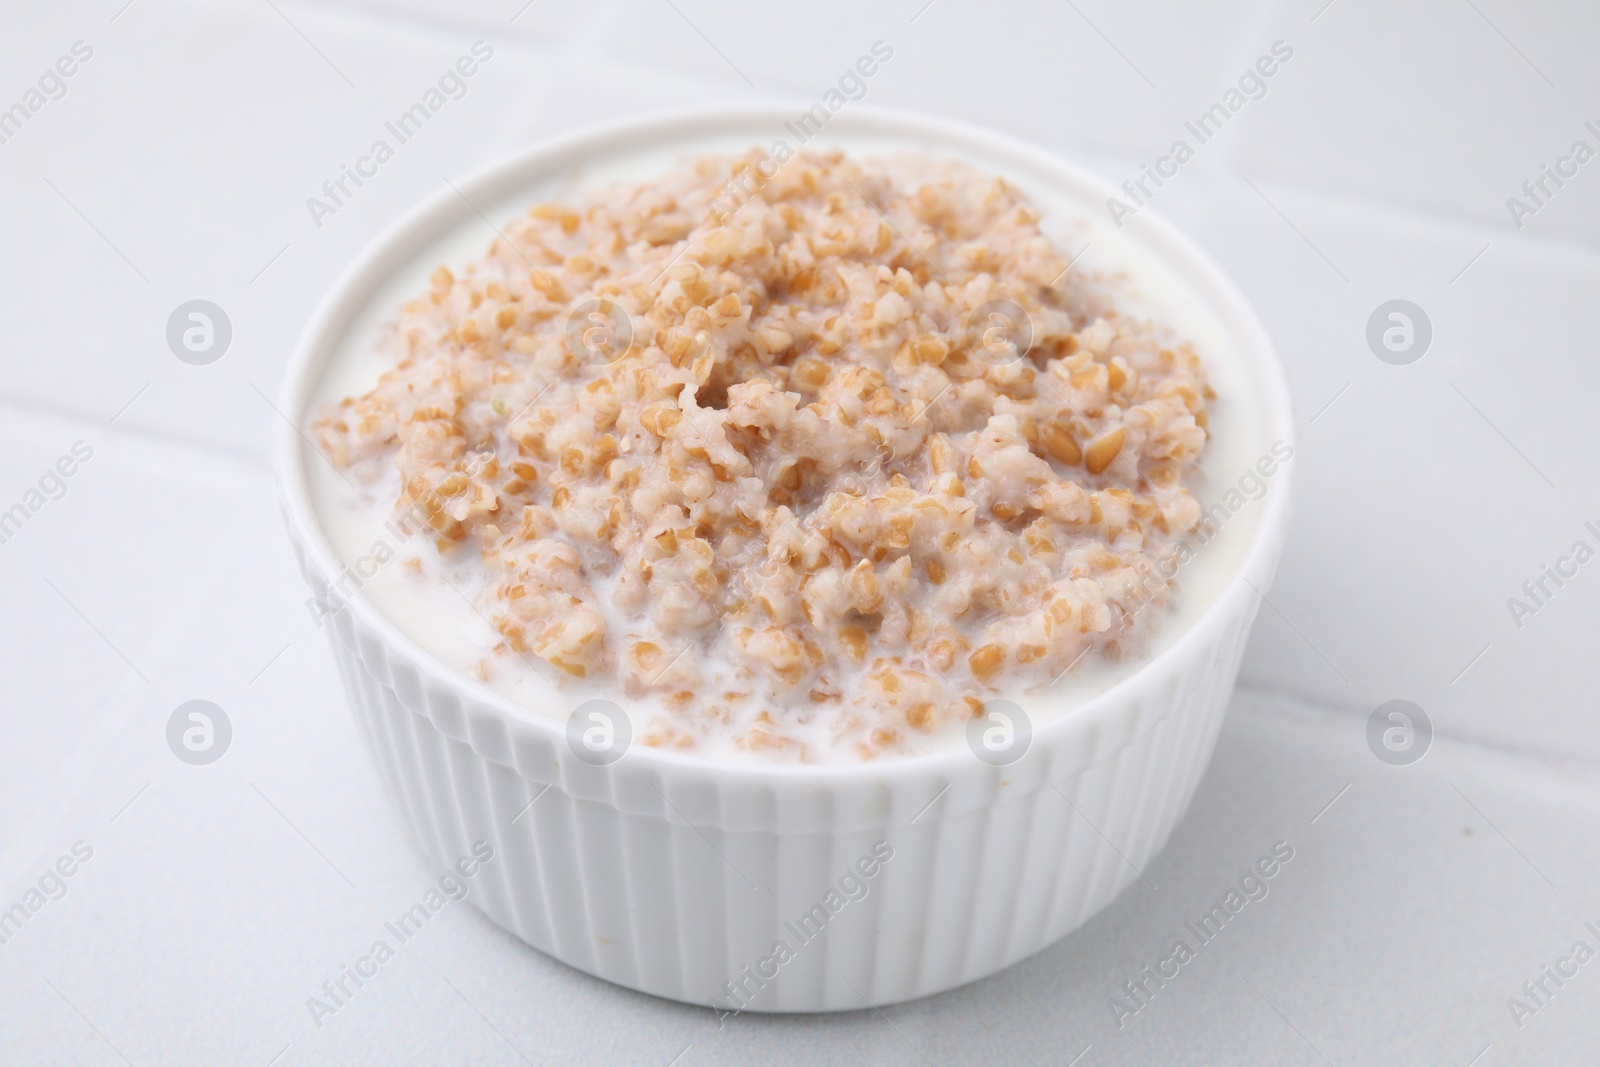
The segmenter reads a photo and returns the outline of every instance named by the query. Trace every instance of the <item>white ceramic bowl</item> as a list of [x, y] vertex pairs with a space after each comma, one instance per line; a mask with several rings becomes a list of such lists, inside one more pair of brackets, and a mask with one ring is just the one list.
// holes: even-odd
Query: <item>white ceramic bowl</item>
[[[862, 764], [783, 766], [726, 763], [637, 745], [606, 768], [577, 760], [567, 745], [563, 719], [517, 705], [423, 651], [358, 593], [344, 597], [329, 584], [341, 567], [310, 505], [303, 436], [282, 426], [277, 447], [283, 506], [304, 574], [330, 620], [333, 648], [361, 733], [395, 803], [430, 858], [443, 864], [486, 839], [498, 855], [476, 878], [472, 899], [486, 914], [531, 945], [583, 971], [634, 989], [682, 1001], [771, 1012], [855, 1009], [929, 995], [984, 977], [1041, 950], [1085, 922], [1141, 874], [1183, 815], [1211, 755], [1258, 598], [1271, 579], [1285, 532], [1289, 471], [1277, 474], [1238, 572], [1195, 624], [1126, 680], [1076, 710], [1036, 723], [1028, 754], [1008, 767], [990, 766], [965, 749]], [[766, 145], [802, 107], [785, 103], [648, 116], [545, 142], [456, 184], [473, 204], [499, 203], [533, 183], [618, 151], [732, 133]], [[389, 230], [343, 275], [308, 326], [288, 369], [281, 409], [302, 426], [318, 380], [355, 314], [398, 266], [472, 216], [473, 209], [448, 187]], [[1231, 335], [1260, 393], [1266, 440], [1293, 441], [1291, 401], [1270, 340], [1246, 301], [1209, 258], [1147, 210], [1126, 226], [1195, 289]], [[993, 166], [1100, 206], [1115, 191], [1077, 167], [1018, 142], [960, 124], [911, 113], [852, 105], [830, 120], [828, 134], [895, 137], [992, 161]]]

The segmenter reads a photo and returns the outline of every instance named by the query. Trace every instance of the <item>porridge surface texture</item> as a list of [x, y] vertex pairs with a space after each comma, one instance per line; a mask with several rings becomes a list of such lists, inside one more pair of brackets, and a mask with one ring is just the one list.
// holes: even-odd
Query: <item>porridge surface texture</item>
[[963, 164], [907, 154], [867, 159], [836, 152], [803, 152], [779, 164], [758, 154], [704, 157], [645, 183], [614, 185], [534, 208], [505, 226], [484, 257], [453, 272], [442, 265], [381, 336], [377, 386], [319, 410], [311, 426], [318, 446], [355, 482], [395, 485], [394, 513], [416, 516], [442, 558], [475, 561], [474, 606], [499, 635], [476, 668], [482, 677], [534, 667], [577, 692], [600, 687], [633, 709], [637, 742], [692, 750], [715, 736], [762, 758], [803, 761], [870, 758], [926, 750], [930, 739], [960, 730], [987, 700], [1048, 685], [1086, 660], [1108, 662], [1140, 655], [1173, 592], [1177, 549], [1203, 516], [1191, 489], [1207, 439], [1209, 389], [1197, 354], [1157, 324], [1119, 315], [1107, 288], [1078, 276], [1016, 187]]

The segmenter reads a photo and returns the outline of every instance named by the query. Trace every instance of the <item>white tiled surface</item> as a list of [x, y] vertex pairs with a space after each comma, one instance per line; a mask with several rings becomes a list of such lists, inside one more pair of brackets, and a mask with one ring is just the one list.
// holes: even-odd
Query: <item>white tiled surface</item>
[[[106, 0], [0, 14], [0, 106], [80, 39], [95, 55], [0, 153], [0, 510], [81, 439], [95, 454], [0, 552], [0, 665], [8, 682], [0, 763], [0, 908], [14, 902], [78, 838], [95, 856], [0, 954], [0, 1063], [276, 1063], [619, 1062], [677, 1063], [984, 1062], [1097, 1063], [1469, 1063], [1592, 1063], [1600, 1036], [1600, 963], [1585, 967], [1520, 1031], [1504, 1002], [1600, 919], [1600, 727], [1595, 726], [1600, 563], [1589, 564], [1518, 630], [1505, 602], [1600, 519], [1592, 414], [1600, 397], [1593, 306], [1600, 279], [1600, 160], [1586, 164], [1519, 233], [1504, 200], [1600, 121], [1600, 14], [1593, 5], [1467, 0], [1119, 4], [817, 3], [801, 8], [685, 0], [574, 5], [516, 0], [366, 0], [339, 5]], [[878, 38], [895, 47], [867, 99], [964, 117], [1081, 158], [1118, 182], [1158, 155], [1276, 39], [1295, 56], [1160, 195], [1156, 205], [1214, 253], [1253, 297], [1281, 347], [1302, 416], [1296, 527], [1246, 662], [1246, 685], [1196, 805], [1144, 882], [1073, 937], [1002, 976], [924, 1003], [839, 1017], [731, 1020], [619, 991], [548, 961], [460, 907], [318, 1031], [303, 1002], [430, 878], [385, 806], [354, 734], [280, 532], [265, 457], [283, 359], [316, 299], [341, 267], [391, 218], [442, 183], [534, 138], [649, 108], [777, 94], [811, 99]], [[1272, 891], [1120, 1032], [1106, 1001], [1276, 839], [1298, 852]], [[478, 37], [496, 50], [468, 90], [318, 231], [303, 201]], [[1424, 705], [1444, 738], [1420, 765], [1394, 770], [1365, 750], [1365, 714], [1391, 696]], [[162, 738], [170, 710], [194, 696], [219, 702], [236, 726], [229, 756], [207, 769], [177, 763]], [[1409, 368], [1380, 364], [1363, 342], [1368, 314], [1393, 296], [1421, 303], [1435, 326], [1433, 350]], [[168, 313], [194, 296], [217, 301], [233, 319], [233, 348], [209, 368], [178, 363], [162, 340]]]

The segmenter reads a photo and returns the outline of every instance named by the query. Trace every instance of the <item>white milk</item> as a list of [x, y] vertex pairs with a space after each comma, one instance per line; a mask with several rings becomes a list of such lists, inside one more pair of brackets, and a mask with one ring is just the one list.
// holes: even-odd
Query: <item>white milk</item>
[[[563, 721], [582, 701], [602, 695], [625, 708], [637, 732], [655, 709], [599, 681], [550, 683], [562, 673], [540, 661], [490, 655], [501, 639], [480, 599], [485, 576], [471, 546], [440, 556], [426, 530], [406, 541], [390, 522], [399, 492], [398, 473], [356, 487], [322, 458], [309, 458], [306, 467], [313, 503], [334, 549], [365, 597], [410, 638], [447, 665], [476, 677], [475, 666], [491, 658], [496, 664], [485, 684], [520, 704]], [[1041, 226], [1069, 259], [1086, 249], [1072, 270], [1109, 293], [1123, 316], [1154, 319], [1198, 352], [1218, 398], [1210, 404], [1210, 435], [1192, 491], [1208, 511], [1269, 453], [1258, 390], [1221, 323], [1186, 282], [1127, 233], [1114, 228], [1100, 210], [977, 156], [915, 141], [822, 134], [805, 147], [837, 146], [861, 157], [907, 150], [967, 162], [988, 173], [999, 173], [1025, 192], [1043, 214]], [[1038, 722], [1070, 711], [1124, 679], [1185, 631], [1219, 595], [1245, 556], [1265, 503], [1255, 499], [1236, 512], [1179, 572], [1175, 594], [1161, 612], [1147, 656], [1110, 664], [1091, 654], [1048, 688], [1010, 694]], [[482, 256], [497, 235], [477, 214], [396, 272], [354, 320], [302, 420], [307, 427], [322, 404], [368, 391], [386, 367], [377, 354], [378, 341], [405, 301], [426, 291], [428, 275], [441, 263], [455, 270]], [[479, 206], [498, 226], [537, 202], [562, 199], [582, 188], [618, 181], [641, 181], [701, 154], [744, 151], [760, 139], [744, 134], [681, 140], [668, 149], [652, 147], [605, 157], [563, 177], [535, 183], [502, 203]], [[701, 755], [749, 759], [729, 741], [696, 747]], [[804, 728], [792, 731], [817, 755], [828, 749], [819, 736]], [[965, 743], [959, 730], [923, 742], [928, 749]], [[611, 633], [621, 633], [620, 621], [596, 582]], [[400, 562], [410, 556], [421, 561], [421, 574]]]

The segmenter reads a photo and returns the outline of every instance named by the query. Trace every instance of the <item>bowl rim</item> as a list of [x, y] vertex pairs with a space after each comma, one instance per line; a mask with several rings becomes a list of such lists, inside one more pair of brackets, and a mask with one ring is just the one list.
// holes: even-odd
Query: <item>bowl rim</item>
[[[721, 134], [754, 121], [770, 121], [774, 130], [812, 106], [810, 101], [778, 98], [643, 112], [558, 134], [498, 158], [426, 197], [373, 237], [326, 291], [294, 344], [279, 392], [274, 454], [280, 499], [290, 530], [315, 570], [327, 581], [343, 570], [311, 503], [304, 466], [304, 415], [317, 384], [351, 319], [397, 269], [473, 214], [476, 204], [497, 203], [571, 165], [647, 143]], [[1280, 466], [1247, 548], [1224, 587], [1184, 632], [1128, 676], [1074, 708], [1033, 724], [1030, 749], [1019, 762], [1032, 762], [1035, 754], [1092, 735], [1127, 711], [1240, 611], [1239, 601], [1264, 594], [1287, 522], [1294, 464]], [[1285, 372], [1268, 332], [1242, 291], [1212, 258], [1157, 212], [1145, 206], [1120, 224], [1189, 284], [1236, 341], [1246, 373], [1257, 386], [1266, 442], [1295, 444], [1293, 405]], [[795, 780], [814, 786], [896, 785], [909, 779], [953, 779], [959, 771], [1007, 771], [978, 762], [964, 746], [954, 745], [928, 753], [864, 761], [793, 764], [741, 761], [633, 744], [619, 760], [599, 771], [654, 771], [663, 777], [710, 776], [731, 785]], [[1044, 148], [969, 123], [899, 107], [853, 103], [832, 116], [823, 132], [925, 138], [936, 152], [941, 146], [1049, 176], [1051, 183], [1086, 205], [1122, 195], [1109, 181]], [[566, 722], [513, 700], [441, 661], [400, 629], [358, 588], [340, 593], [341, 605], [430, 680], [491, 712], [512, 733], [532, 732], [563, 750]]]

